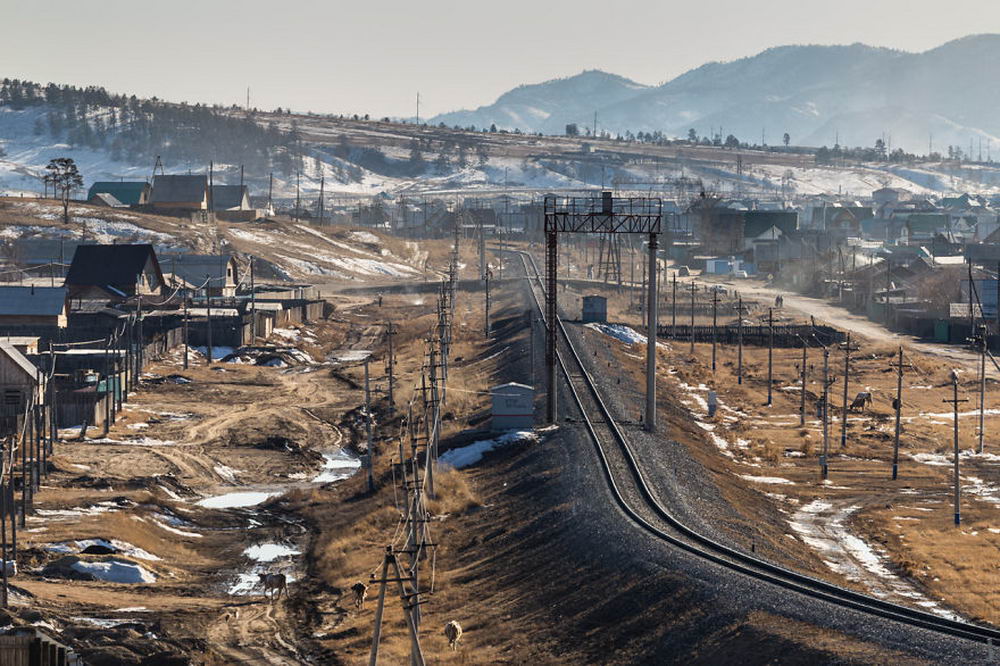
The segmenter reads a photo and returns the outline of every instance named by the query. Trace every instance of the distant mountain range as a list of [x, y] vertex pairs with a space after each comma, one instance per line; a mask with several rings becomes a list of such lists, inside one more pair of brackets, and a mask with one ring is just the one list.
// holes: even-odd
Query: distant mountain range
[[842, 46], [780, 46], [733, 62], [705, 64], [661, 85], [649, 87], [619, 76], [592, 70], [571, 77], [518, 87], [500, 96], [495, 103], [474, 110], [445, 113], [430, 119], [435, 124], [501, 128], [552, 134], [563, 134], [566, 124], [577, 123], [582, 130], [593, 125], [595, 111], [599, 132], [660, 132], [683, 138], [692, 127], [701, 136], [720, 131], [751, 143], [759, 143], [763, 131], [766, 143], [778, 144], [786, 131], [795, 145], [829, 145], [869, 146], [882, 136], [892, 148], [901, 147], [910, 152], [926, 153], [930, 142], [936, 152], [947, 153], [947, 145], [958, 145], [966, 154], [972, 140], [973, 157], [977, 157], [981, 139], [984, 153], [1000, 135], [1000, 34], [968, 36], [919, 54], [857, 44]]

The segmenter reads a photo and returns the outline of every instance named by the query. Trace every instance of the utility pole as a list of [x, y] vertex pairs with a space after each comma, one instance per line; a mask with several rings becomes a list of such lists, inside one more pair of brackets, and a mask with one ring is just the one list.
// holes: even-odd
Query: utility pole
[[672, 301], [671, 324], [671, 337], [676, 337], [676, 321], [677, 299], [677, 274], [675, 269], [672, 282]]
[[744, 308], [742, 302], [742, 295], [738, 294], [738, 351], [737, 376], [738, 384], [742, 386], [743, 380], [743, 324]]
[[395, 415], [394, 392], [395, 355], [393, 339], [397, 332], [392, 322], [386, 322], [387, 332], [388, 354], [388, 360], [386, 369], [388, 377], [388, 390], [387, 394], [389, 415], [391, 419]]
[[369, 493], [374, 492], [375, 488], [373, 471], [374, 463], [371, 411], [370, 400], [369, 363], [370, 357], [366, 357], [364, 363], [364, 389], [365, 411], [366, 440], [367, 444], [367, 483]]
[[958, 371], [952, 370], [951, 375], [953, 391], [953, 395], [952, 399], [946, 399], [942, 401], [953, 405], [953, 417], [954, 421], [953, 434], [953, 446], [954, 492], [954, 521], [956, 526], [961, 524], [960, 500], [961, 496], [959, 465], [959, 428], [958, 405], [963, 402], [967, 402], [967, 399], [958, 399]]
[[695, 339], [694, 335], [695, 317], [695, 293], [697, 289], [697, 286], [693, 280], [690, 284], [691, 301], [690, 324], [690, 353], [693, 355], [695, 351]]
[[985, 414], [986, 368], [985, 363], [987, 348], [987, 331], [985, 325], [980, 325], [979, 330], [978, 341], [980, 350], [979, 383], [979, 408], [978, 451], [981, 455], [984, 451], [984, 418]]
[[718, 295], [718, 291], [713, 289], [713, 293], [712, 332], [712, 350], [711, 354], [712, 362], [712, 368], [713, 374], [716, 370], [717, 342], [717, 317]]
[[186, 370], [189, 366], [189, 297], [185, 296], [184, 301], [184, 327], [183, 331], [184, 337], [184, 349], [183, 368]]
[[273, 172], [269, 172], [269, 182], [267, 203], [268, 215], [272, 207], [273, 183]]
[[846, 448], [846, 440], [849, 401], [849, 380], [850, 358], [851, 348], [850, 333], [848, 331], [844, 348], [845, 349], [844, 366], [843, 406], [841, 436], [841, 449]]
[[768, 378], [767, 405], [772, 407], [773, 401], [773, 384], [772, 380], [773, 374], [773, 347], [774, 339], [773, 316], [773, 309], [769, 307], [768, 312], [769, 340], [768, 345]]
[[892, 479], [896, 480], [898, 476], [898, 467], [901, 424], [902, 391], [903, 371], [904, 367], [909, 367], [904, 362], [903, 349], [900, 344], [898, 352], [898, 362], [890, 365], [897, 370], [897, 386], [896, 397], [894, 401], [895, 421], [892, 473]]
[[298, 170], [296, 173], [296, 194], [295, 207], [293, 219], [297, 222], [299, 217], [300, 203], [300, 173]]
[[658, 240], [657, 234], [650, 232], [648, 242], [648, 260], [649, 266], [646, 274], [648, 279], [647, 288], [647, 303], [646, 308], [647, 324], [646, 377], [647, 381], [646, 392], [646, 410], [644, 422], [645, 428], [648, 432], [654, 432], [656, 428], [656, 359], [658, 307], [658, 301], [656, 271]]
[[211, 365], [213, 358], [212, 329], [211, 304], [211, 299], [209, 290], [210, 276], [206, 274], [205, 292], [206, 300], [207, 334], [207, 365]]
[[490, 282], [492, 274], [491, 270], [487, 268], [484, 276], [485, 292], [485, 307], [484, 328], [485, 338], [489, 340], [491, 326], [490, 325]]
[[823, 353], [823, 394], [821, 407], [823, 438], [823, 452], [820, 460], [822, 480], [826, 480], [828, 476], [829, 431], [829, 422], [828, 418], [829, 408], [829, 389], [831, 382], [829, 375], [829, 349], [824, 346]]
[[800, 427], [805, 427], [805, 399], [807, 376], [807, 344], [805, 338], [799, 338], [802, 342], [801, 380], [800, 403]]
[[250, 297], [251, 303], [251, 311], [252, 327], [251, 344], [256, 345], [257, 331], [256, 302], [255, 301], [255, 279], [254, 256], [250, 254], [249, 259], [250, 285], [251, 293]]
[[324, 196], [325, 176], [321, 176], [320, 188], [318, 206], [319, 220], [319, 224], [322, 226], [324, 222]]

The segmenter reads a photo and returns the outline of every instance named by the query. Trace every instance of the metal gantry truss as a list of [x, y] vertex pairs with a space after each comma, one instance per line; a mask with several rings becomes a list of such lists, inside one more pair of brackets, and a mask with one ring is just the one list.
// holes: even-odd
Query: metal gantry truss
[[[548, 381], [547, 418], [550, 423], [556, 421], [556, 374], [558, 235], [562, 233], [594, 233], [613, 239], [616, 234], [627, 233], [648, 234], [649, 265], [648, 276], [656, 276], [656, 256], [662, 221], [662, 201], [658, 198], [616, 198], [609, 192], [604, 192], [598, 197], [573, 197], [545, 196], [543, 208], [546, 249], [545, 259], [547, 336], [546, 341], [546, 360]], [[648, 278], [647, 335], [647, 374], [645, 428], [652, 432], [656, 426], [655, 391], [657, 300], [657, 280]]]

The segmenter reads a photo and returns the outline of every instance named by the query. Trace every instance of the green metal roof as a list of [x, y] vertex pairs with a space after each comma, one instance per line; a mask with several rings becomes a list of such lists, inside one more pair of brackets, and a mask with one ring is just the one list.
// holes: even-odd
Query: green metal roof
[[105, 193], [110, 194], [123, 204], [130, 205], [137, 205], [141, 203], [142, 193], [150, 186], [144, 182], [95, 182], [90, 188], [88, 192], [88, 200], [98, 193]]

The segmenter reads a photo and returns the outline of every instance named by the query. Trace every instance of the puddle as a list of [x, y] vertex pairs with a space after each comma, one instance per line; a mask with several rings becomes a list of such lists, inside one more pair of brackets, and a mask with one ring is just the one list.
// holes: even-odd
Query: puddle
[[260, 562], [271, 562], [283, 558], [301, 554], [301, 551], [293, 547], [284, 544], [270, 543], [260, 543], [249, 547], [244, 551], [244, 555], [250, 559]]
[[323, 453], [324, 463], [323, 467], [320, 473], [311, 480], [315, 483], [327, 483], [342, 480], [350, 477], [361, 467], [361, 460], [344, 450], [339, 450], [335, 452]]
[[215, 509], [244, 508], [258, 505], [266, 501], [271, 498], [283, 494], [279, 491], [239, 491], [216, 496], [208, 497], [195, 503], [202, 507]]

